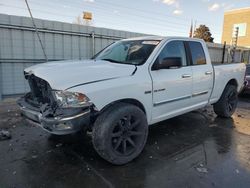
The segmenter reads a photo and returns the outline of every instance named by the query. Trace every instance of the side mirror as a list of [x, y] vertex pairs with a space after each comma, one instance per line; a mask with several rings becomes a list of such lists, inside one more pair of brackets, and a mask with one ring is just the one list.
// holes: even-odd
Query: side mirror
[[179, 57], [166, 57], [168, 58], [164, 58], [160, 63], [160, 61], [156, 62], [155, 67], [154, 65], [154, 70], [165, 69], [171, 69], [180, 68], [182, 65], [182, 59]]

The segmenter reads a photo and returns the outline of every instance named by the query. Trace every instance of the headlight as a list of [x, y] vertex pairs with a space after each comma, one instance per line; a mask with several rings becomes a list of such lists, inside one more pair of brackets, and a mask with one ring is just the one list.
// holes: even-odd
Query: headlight
[[56, 91], [54, 92], [56, 97], [57, 101], [61, 107], [67, 108], [68, 107], [83, 107], [88, 106], [90, 105], [90, 101], [87, 96], [81, 93], [74, 92], [62, 91]]

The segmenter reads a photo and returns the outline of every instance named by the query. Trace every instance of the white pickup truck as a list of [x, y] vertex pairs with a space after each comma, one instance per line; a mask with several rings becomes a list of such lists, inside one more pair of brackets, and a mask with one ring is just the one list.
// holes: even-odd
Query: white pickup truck
[[69, 134], [87, 128], [91, 130], [94, 148], [101, 157], [114, 164], [120, 165], [129, 162], [138, 156], [144, 148], [148, 133], [148, 126], [156, 123], [212, 104], [217, 115], [223, 117], [230, 117], [235, 111], [237, 104], [237, 95], [244, 83], [245, 65], [240, 63], [212, 66], [206, 43], [203, 40], [177, 37], [143, 37], [118, 41], [105, 48], [90, 60], [81, 60], [45, 63], [30, 67], [24, 70], [25, 76], [29, 83], [31, 91], [17, 101], [26, 119], [53, 134]]

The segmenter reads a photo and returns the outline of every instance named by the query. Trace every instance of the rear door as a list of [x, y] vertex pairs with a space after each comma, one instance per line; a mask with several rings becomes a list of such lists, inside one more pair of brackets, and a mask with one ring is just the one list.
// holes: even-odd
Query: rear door
[[163, 48], [159, 54], [154, 64], [161, 63], [163, 59], [168, 58], [181, 58], [182, 66], [174, 68], [154, 70], [152, 67], [151, 74], [153, 82], [153, 103], [152, 118], [153, 122], [160, 121], [170, 117], [174, 114], [180, 113], [190, 106], [190, 101], [192, 90], [192, 70], [190, 66], [188, 66], [188, 62], [186, 56], [186, 52], [184, 42], [179, 40], [173, 40], [168, 42]]
[[189, 53], [191, 63], [191, 67], [193, 74], [193, 78], [192, 99], [192, 104], [199, 106], [199, 105], [203, 105], [207, 103], [209, 98], [212, 91], [213, 83], [213, 68], [210, 62], [207, 61], [211, 58], [206, 58], [206, 55], [203, 47], [201, 42], [195, 41], [189, 41], [187, 42], [186, 42]]

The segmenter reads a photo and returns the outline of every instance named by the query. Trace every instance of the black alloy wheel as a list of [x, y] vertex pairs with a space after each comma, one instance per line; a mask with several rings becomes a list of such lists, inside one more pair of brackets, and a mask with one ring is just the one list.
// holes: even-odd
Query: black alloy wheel
[[92, 132], [92, 138], [94, 147], [98, 154], [103, 158], [109, 162], [116, 165], [120, 165], [128, 163], [134, 159], [140, 154], [144, 147], [147, 139], [148, 133], [148, 126], [146, 116], [144, 112], [140, 108], [136, 106], [131, 104], [122, 103], [118, 103], [113, 105], [100, 114], [95, 122]]
[[120, 155], [128, 155], [135, 151], [138, 146], [139, 146], [143, 139], [144, 131], [143, 132], [144, 126], [140, 123], [140, 119], [136, 119], [136, 117], [132, 115], [126, 115], [117, 122], [113, 129], [111, 137], [112, 147], [115, 152]]

